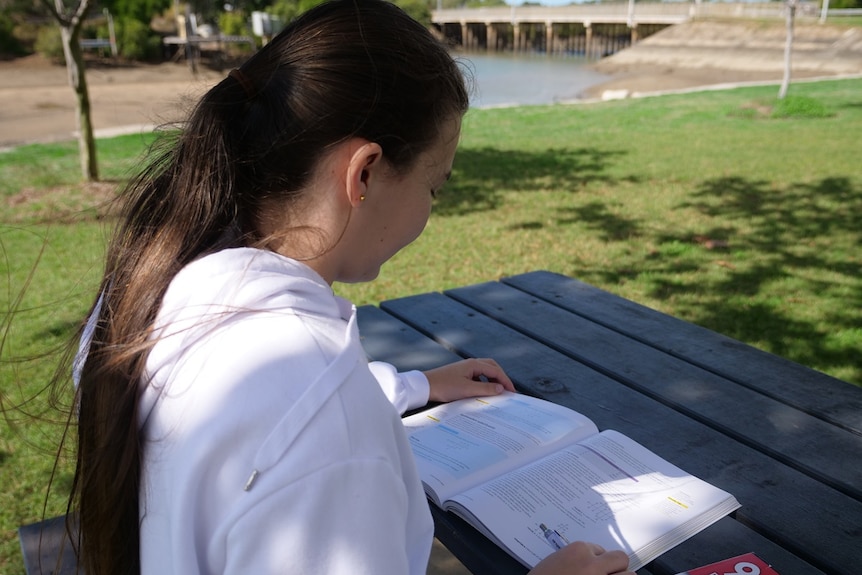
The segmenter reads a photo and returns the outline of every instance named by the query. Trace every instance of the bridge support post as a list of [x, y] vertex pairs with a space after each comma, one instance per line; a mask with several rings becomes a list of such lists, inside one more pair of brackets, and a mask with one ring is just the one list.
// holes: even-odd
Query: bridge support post
[[492, 23], [486, 23], [486, 49], [489, 51], [497, 51], [497, 31], [495, 27]]
[[592, 29], [591, 22], [585, 20], [584, 24], [585, 30], [585, 44], [584, 53], [586, 58], [591, 58], [593, 49], [592, 44]]
[[475, 48], [477, 43], [477, 39], [475, 34], [471, 28], [468, 23], [461, 21], [462, 39], [462, 47], [466, 50], [471, 50]]
[[553, 51], [554, 47], [554, 41], [553, 24], [551, 21], [547, 21], [545, 25], [545, 37], [546, 35], [545, 44], [546, 54], [551, 55]]

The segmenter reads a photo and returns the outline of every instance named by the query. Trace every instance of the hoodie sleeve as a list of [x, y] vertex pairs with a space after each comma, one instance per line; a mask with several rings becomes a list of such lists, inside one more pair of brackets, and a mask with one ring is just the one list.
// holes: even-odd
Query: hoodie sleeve
[[382, 362], [370, 362], [369, 368], [387, 397], [401, 415], [408, 410], [424, 406], [428, 402], [430, 390], [427, 378], [422, 372], [417, 370], [398, 373], [395, 367], [390, 364]]

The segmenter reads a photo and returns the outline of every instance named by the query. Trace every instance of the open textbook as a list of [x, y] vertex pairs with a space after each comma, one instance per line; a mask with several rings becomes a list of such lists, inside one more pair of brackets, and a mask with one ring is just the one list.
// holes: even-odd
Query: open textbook
[[595, 424], [583, 415], [562, 406], [528, 396], [506, 392], [498, 396], [461, 400], [416, 413], [403, 419], [427, 496], [437, 506], [457, 514], [530, 569], [559, 547], [576, 540], [589, 541], [610, 549], [623, 549], [630, 557], [630, 569], [634, 571], [741, 506], [732, 495], [683, 471], [622, 434], [611, 430], [599, 432]]

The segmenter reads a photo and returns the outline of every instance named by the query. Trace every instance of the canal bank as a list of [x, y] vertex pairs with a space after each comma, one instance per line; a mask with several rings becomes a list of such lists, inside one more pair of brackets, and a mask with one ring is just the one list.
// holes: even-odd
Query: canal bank
[[[593, 70], [612, 77], [608, 81], [591, 86], [581, 93], [581, 98], [599, 98], [611, 94], [615, 97], [748, 82], [780, 82], [783, 74], [786, 35], [784, 23], [780, 21], [704, 20], [687, 22], [666, 28], [626, 49], [591, 64]], [[791, 79], [836, 78], [862, 75], [862, 28], [829, 23], [823, 24], [803, 20], [795, 25]]]

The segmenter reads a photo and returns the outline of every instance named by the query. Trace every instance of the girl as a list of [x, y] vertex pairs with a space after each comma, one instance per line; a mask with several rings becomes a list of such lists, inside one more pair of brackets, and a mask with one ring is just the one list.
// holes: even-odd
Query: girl
[[[303, 15], [202, 98], [181, 134], [124, 192], [122, 217], [108, 251], [106, 271], [78, 356], [78, 463], [70, 506], [80, 520], [80, 559], [88, 575], [128, 573], [424, 573], [434, 528], [398, 413], [425, 403], [513, 390], [512, 382], [493, 360], [470, 359], [428, 372], [397, 373], [389, 364], [367, 364], [358, 338], [354, 307], [333, 295], [330, 284], [372, 280], [384, 262], [419, 235], [429, 217], [432, 198], [449, 176], [468, 99], [459, 69], [426, 29], [384, 0], [334, 0]], [[579, 542], [553, 554], [535, 572], [607, 574], [625, 570], [626, 556]]]

